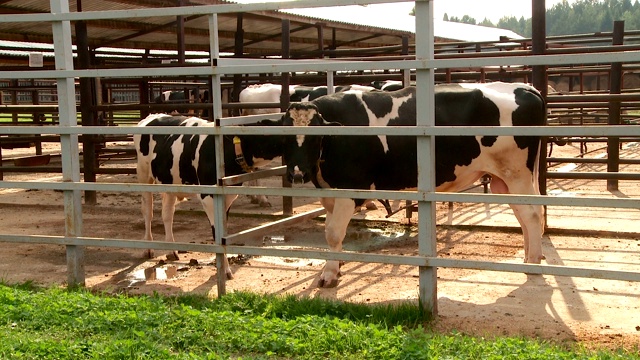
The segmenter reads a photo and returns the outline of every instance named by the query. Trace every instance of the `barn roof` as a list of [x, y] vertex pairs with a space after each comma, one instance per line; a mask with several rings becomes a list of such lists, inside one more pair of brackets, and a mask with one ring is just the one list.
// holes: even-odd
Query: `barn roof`
[[[323, 25], [323, 47], [331, 47], [333, 40], [340, 49], [358, 49], [402, 44], [401, 39], [404, 35], [413, 42], [414, 34], [409, 31], [337, 21], [274, 11], [254, 11], [243, 14], [244, 48], [245, 53], [256, 55], [275, 55], [280, 54], [282, 19], [291, 20], [290, 30], [291, 36], [290, 48], [292, 53], [314, 51], [318, 49], [318, 26]], [[89, 44], [91, 48], [111, 47], [141, 49], [177, 50], [176, 18], [171, 16], [156, 16], [158, 17], [102, 20], [92, 20], [87, 22]], [[77, 11], [79, 3], [82, 11], [119, 10], [131, 10], [147, 8], [158, 8], [175, 6], [177, 0], [70, 0], [70, 11]], [[23, 23], [0, 23], [0, 39], [4, 40], [43, 43], [53, 43], [51, 27], [25, 22]], [[187, 50], [209, 51], [208, 16], [194, 15], [185, 18], [185, 46]], [[38, 13], [50, 13], [49, 0], [1, 0], [0, 5], [0, 14], [4, 15]], [[238, 13], [218, 14], [220, 52], [234, 52]], [[234, 3], [226, 0], [183, 0], [184, 6], [212, 5]], [[75, 36], [75, 29], [72, 25], [72, 35]]]
[[[292, 54], [318, 50], [318, 26], [323, 27], [323, 45], [325, 49], [331, 47], [334, 41], [338, 49], [358, 49], [400, 45], [402, 36], [408, 37], [411, 44], [415, 36], [415, 19], [408, 14], [397, 16], [387, 16], [366, 6], [353, 5], [341, 7], [295, 9], [279, 11], [256, 11], [243, 14], [244, 50], [246, 54], [261, 56], [280, 54], [281, 44], [282, 18], [290, 20], [291, 42], [290, 47]], [[93, 20], [87, 22], [90, 48], [113, 48], [177, 50], [176, 18], [171, 16], [109, 20]], [[502, 37], [521, 39], [519, 35], [507, 30], [437, 20], [434, 24], [436, 40], [473, 41], [497, 41]], [[177, 0], [70, 0], [71, 11], [77, 11], [79, 6], [83, 11], [118, 10], [132, 10], [146, 8], [158, 8], [175, 6]], [[26, 23], [0, 23], [0, 40], [52, 44], [53, 40], [51, 27]], [[185, 19], [185, 50], [200, 51], [209, 51], [208, 17], [195, 15]], [[1, 0], [0, 5], [0, 16], [13, 14], [50, 13], [49, 0]], [[234, 52], [238, 13], [218, 14], [220, 52]], [[184, 6], [192, 6], [256, 2], [255, 0], [183, 0]], [[71, 33], [75, 36], [74, 26]]]
[[[390, 16], [382, 11], [373, 8], [356, 5], [351, 6], [315, 8], [285, 10], [282, 12], [331, 20], [348, 24], [367, 26], [375, 26], [408, 32], [415, 33], [415, 18], [407, 13]], [[512, 31], [498, 28], [439, 20], [434, 20], [434, 33], [436, 40], [449, 41], [477, 42], [492, 41], [497, 41], [502, 37], [513, 39], [523, 39], [523, 37]], [[254, 2], [251, 0], [235, 0], [239, 2]]]

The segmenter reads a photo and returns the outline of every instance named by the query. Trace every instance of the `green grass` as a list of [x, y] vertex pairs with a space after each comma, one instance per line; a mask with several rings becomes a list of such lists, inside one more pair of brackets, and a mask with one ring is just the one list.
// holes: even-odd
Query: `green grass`
[[235, 293], [213, 300], [198, 296], [164, 297], [95, 294], [83, 289], [38, 288], [29, 283], [17, 285], [0, 284], [0, 359], [217, 359], [221, 358], [350, 359], [640, 359], [637, 353], [590, 351], [580, 348], [570, 349], [555, 345], [519, 338], [482, 339], [458, 334], [438, 334], [428, 330], [427, 314], [414, 305], [375, 306], [281, 296]]

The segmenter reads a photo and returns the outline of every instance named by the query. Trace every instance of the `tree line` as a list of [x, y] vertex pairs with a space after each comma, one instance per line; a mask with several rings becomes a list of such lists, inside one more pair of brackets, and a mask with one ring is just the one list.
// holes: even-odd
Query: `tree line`
[[[640, 30], [640, 3], [636, 0], [580, 0], [570, 5], [567, 0], [563, 1], [546, 10], [546, 30], [547, 36], [591, 33], [612, 31], [614, 21], [625, 20], [625, 30]], [[487, 18], [479, 22], [473, 17], [465, 15], [460, 18], [454, 16], [450, 17], [445, 13], [443, 20], [448, 21], [500, 28], [510, 30], [525, 37], [531, 37], [532, 33], [531, 18], [526, 19], [522, 16], [519, 20], [513, 16], [502, 17], [495, 25]]]

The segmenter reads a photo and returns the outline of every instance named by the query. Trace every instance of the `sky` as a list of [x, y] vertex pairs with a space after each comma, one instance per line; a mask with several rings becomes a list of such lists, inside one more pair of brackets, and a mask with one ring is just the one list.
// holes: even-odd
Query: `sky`
[[[480, 22], [486, 18], [490, 20], [495, 24], [498, 20], [504, 16], [514, 16], [518, 19], [523, 16], [526, 18], [531, 18], [531, 0], [434, 0], [434, 18], [438, 20], [442, 20], [445, 13], [450, 17], [454, 16], [460, 18], [467, 14]], [[369, 5], [369, 8], [378, 9], [383, 16], [392, 16], [396, 14], [406, 15], [410, 12], [414, 5], [412, 1], [404, 3], [383, 4]], [[562, 2], [562, 0], [546, 0], [545, 4], [547, 8], [551, 8], [555, 4]], [[262, 2], [266, 0], [231, 0], [245, 3]], [[567, 0], [572, 3], [577, 0]]]

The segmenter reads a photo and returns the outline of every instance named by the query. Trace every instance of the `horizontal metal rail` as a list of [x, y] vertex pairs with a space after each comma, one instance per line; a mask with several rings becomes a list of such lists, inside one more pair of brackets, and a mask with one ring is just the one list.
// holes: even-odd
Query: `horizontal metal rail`
[[59, 126], [42, 127], [36, 126], [8, 126], [0, 127], [0, 134], [10, 135], [29, 134], [41, 134], [78, 135], [82, 134], [95, 135], [111, 134], [116, 135], [144, 134], [155, 135], [172, 135], [176, 134], [191, 135], [203, 134], [210, 135], [327, 135], [374, 136], [382, 135], [393, 136], [539, 136], [575, 136], [598, 137], [606, 136], [623, 137], [629, 137], [640, 136], [640, 126], [630, 125], [566, 126], [562, 124], [552, 126], [467, 126], [463, 127], [451, 126], [379, 126], [374, 127], [362, 126], [309, 126], [305, 127], [283, 126], [248, 126], [164, 127], [148, 126], [144, 127], [130, 126], [92, 126], [88, 127], [74, 126], [69, 127]]
[[402, 255], [391, 255], [364, 253], [338, 252], [304, 249], [285, 249], [261, 247], [170, 242], [81, 237], [48, 236], [28, 235], [0, 235], [0, 242], [65, 245], [164, 250], [179, 250], [210, 253], [245, 254], [255, 256], [268, 256], [332, 260], [377, 263], [414, 266], [430, 266], [448, 268], [457, 268], [520, 273], [604, 279], [627, 281], [640, 281], [640, 272], [564, 266], [496, 262]]
[[640, 199], [626, 198], [580, 197], [573, 198], [565, 197], [560, 198], [540, 195], [527, 195], [479, 194], [462, 193], [406, 191], [337, 189], [297, 188], [246, 187], [232, 186], [176, 185], [125, 183], [60, 182], [36, 182], [0, 181], [0, 188], [32, 189], [45, 190], [61, 190], [131, 192], [170, 192], [190, 194], [255, 195], [307, 197], [319, 198], [327, 197], [363, 199], [376, 199], [450, 202], [520, 204], [591, 207], [602, 208], [625, 208], [640, 209]]
[[277, 176], [283, 176], [286, 172], [286, 166], [280, 166], [269, 169], [257, 170], [252, 172], [239, 175], [229, 176], [223, 177], [218, 183], [219, 185], [224, 186], [235, 185], [240, 184], [244, 182], [258, 179], [266, 177]]
[[30, 70], [17, 72], [11, 71], [0, 71], [0, 78], [11, 79], [36, 78], [41, 79], [72, 78], [125, 78], [150, 76], [177, 76], [187, 74], [200, 76], [244, 74], [250, 73], [297, 72], [327, 72], [373, 70], [381, 71], [392, 69], [408, 70], [413, 69], [436, 69], [482, 67], [493, 66], [512, 66], [561, 65], [578, 63], [583, 64], [596, 64], [606, 62], [633, 62], [638, 60], [637, 52], [629, 51], [607, 53], [548, 55], [537, 55], [513, 57], [508, 56], [498, 57], [422, 60], [369, 61], [351, 62], [336, 60], [293, 60], [221, 58], [212, 66], [203, 66], [111, 69], [55, 70]]
[[[548, 157], [547, 160], [548, 163], [583, 163], [606, 164], [609, 160], [606, 158], [570, 158], [552, 157]], [[634, 165], [640, 164], [640, 159], [618, 159], [619, 164], [636, 164]]]
[[592, 94], [570, 95], [563, 95], [547, 96], [547, 103], [563, 103], [586, 102], [591, 102], [614, 101], [640, 101], [640, 92], [635, 94]]
[[309, 211], [304, 213], [298, 214], [260, 226], [238, 232], [238, 233], [228, 235], [223, 238], [223, 244], [230, 244], [239, 242], [249, 238], [254, 238], [265, 234], [275, 228], [283, 226], [297, 223], [304, 220], [314, 218], [325, 214], [326, 210], [323, 208]]
[[[62, 173], [62, 166], [10, 166], [0, 165], [0, 173], [36, 173], [40, 172], [43, 173]], [[128, 175], [136, 174], [136, 168], [116, 168], [98, 167], [92, 170], [97, 174], [130, 174]], [[80, 167], [80, 172], [84, 173], [85, 171], [84, 167]]]
[[589, 179], [602, 180], [606, 179], [629, 180], [635, 181], [640, 180], [640, 173], [616, 172], [610, 172], [606, 173], [600, 172], [562, 172], [548, 171], [546, 177], [549, 179]]

